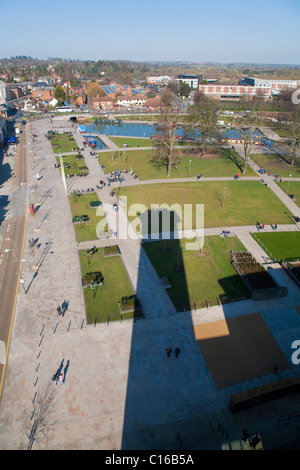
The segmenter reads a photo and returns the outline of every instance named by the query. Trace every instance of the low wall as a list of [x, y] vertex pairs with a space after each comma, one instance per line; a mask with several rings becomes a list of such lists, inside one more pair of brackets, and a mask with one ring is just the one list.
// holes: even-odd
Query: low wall
[[229, 409], [232, 414], [248, 409], [248, 408], [262, 404], [272, 400], [280, 398], [300, 391], [300, 377], [294, 377], [292, 378], [284, 379], [274, 382], [258, 387], [241, 392], [230, 397], [229, 405]]
[[265, 300], [275, 299], [277, 298], [286, 297], [288, 294], [288, 289], [285, 287], [275, 287], [273, 288], [259, 289], [253, 290], [252, 295], [252, 300], [256, 301]]

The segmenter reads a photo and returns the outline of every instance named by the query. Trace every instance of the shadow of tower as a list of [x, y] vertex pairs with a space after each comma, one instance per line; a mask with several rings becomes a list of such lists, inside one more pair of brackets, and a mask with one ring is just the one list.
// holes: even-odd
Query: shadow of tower
[[[150, 210], [140, 215], [141, 224], [139, 228], [143, 239], [141, 242], [136, 293], [144, 313], [144, 318], [133, 323], [131, 346], [121, 449], [155, 449], [181, 448], [179, 443], [181, 430], [179, 415], [185, 413], [182, 409], [187, 384], [186, 369], [182, 362], [182, 352], [189, 341], [194, 341], [191, 328], [189, 328], [190, 336], [186, 338], [186, 329], [180, 334], [180, 323], [173, 321], [179, 314], [168, 293], [171, 288], [171, 277], [180, 277], [180, 297], [185, 305], [189, 305], [189, 298], [181, 247], [182, 240], [176, 238], [174, 234], [181, 222], [175, 212], [162, 209], [153, 214]], [[189, 310], [182, 320], [186, 326], [192, 324]], [[150, 259], [157, 261], [155, 270], [148, 256], [151, 251]], [[174, 356], [176, 347], [180, 349], [178, 357]], [[170, 356], [166, 353], [169, 346], [172, 350]], [[170, 228], [169, 234], [164, 231], [166, 226]], [[170, 270], [166, 277], [166, 265]], [[181, 304], [177, 309], [181, 312]]]
[[[144, 313], [144, 319], [136, 320], [133, 324], [121, 447], [124, 450], [155, 450], [222, 448], [222, 444], [229, 436], [222, 427], [222, 418], [231, 419], [227, 401], [220, 401], [220, 391], [231, 384], [237, 384], [253, 378], [272, 373], [273, 367], [273, 357], [279, 358], [282, 370], [289, 367], [279, 347], [262, 318], [254, 311], [247, 315], [232, 304], [222, 305], [223, 323], [205, 321], [204, 325], [211, 328], [201, 339], [202, 332], [197, 336], [193, 321], [187, 277], [188, 272], [184, 264], [183, 252], [185, 240], [173, 236], [179, 221], [175, 213], [161, 210], [158, 227], [150, 224], [151, 213], [147, 212], [141, 216], [141, 231], [143, 239], [140, 248], [139, 266], [136, 293]], [[238, 369], [231, 376], [227, 370], [226, 358], [230, 358], [235, 367], [239, 366], [239, 352], [244, 347], [240, 337], [242, 333], [245, 345], [253, 348], [244, 354], [245, 361], [250, 363], [250, 377], [241, 376]], [[264, 361], [262, 373], [256, 366], [265, 356], [265, 348], [272, 346], [271, 362]], [[233, 274], [232, 278], [219, 279], [219, 283], [228, 294], [227, 286], [233, 284], [238, 276]], [[162, 219], [165, 217], [170, 219], [170, 235], [166, 237], [162, 229]], [[179, 292], [171, 288], [175, 278], [179, 279]], [[269, 344], [262, 346], [262, 331]], [[224, 367], [220, 366], [223, 355], [225, 359]], [[181, 349], [177, 358], [175, 354], [176, 348]], [[170, 356], [166, 353], [169, 346], [172, 350]], [[229, 354], [236, 347], [234, 356]], [[257, 304], [257, 313], [262, 304]], [[228, 344], [228, 348], [224, 356], [224, 349]], [[258, 337], [252, 333], [257, 330]], [[213, 331], [214, 326], [220, 329]]]

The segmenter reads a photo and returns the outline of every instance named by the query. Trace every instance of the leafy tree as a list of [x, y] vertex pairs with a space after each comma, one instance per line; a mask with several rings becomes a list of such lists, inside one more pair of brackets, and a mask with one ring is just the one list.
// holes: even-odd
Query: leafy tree
[[191, 91], [191, 88], [188, 83], [184, 82], [182, 82], [179, 89], [179, 93], [181, 96], [188, 97]]
[[54, 92], [54, 96], [57, 100], [59, 105], [61, 105], [65, 100], [65, 92], [61, 85], [57, 85]]
[[94, 97], [97, 96], [103, 97], [101, 96], [106, 96], [106, 94], [102, 87], [96, 82], [95, 81], [91, 81], [87, 87], [87, 95]]

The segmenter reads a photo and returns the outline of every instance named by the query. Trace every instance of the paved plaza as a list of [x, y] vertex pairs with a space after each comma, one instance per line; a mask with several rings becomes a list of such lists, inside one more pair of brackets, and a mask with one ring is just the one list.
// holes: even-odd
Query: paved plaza
[[[234, 415], [227, 409], [231, 394], [270, 382], [279, 377], [274, 373], [218, 389], [206, 364], [193, 334], [192, 326], [259, 312], [268, 326], [290, 366], [280, 373], [282, 378], [298, 375], [300, 366], [292, 364], [292, 342], [300, 337], [300, 316], [295, 307], [300, 305], [300, 291], [279, 265], [271, 264], [270, 273], [279, 285], [288, 286], [288, 296], [274, 300], [256, 302], [248, 300], [178, 314], [138, 240], [101, 239], [90, 242], [76, 242], [70, 207], [53, 151], [45, 135], [49, 129], [72, 131], [80, 148], [83, 137], [66, 117], [54, 118], [52, 125], [47, 118], [27, 125], [28, 141], [28, 198], [37, 208], [35, 217], [28, 215], [22, 272], [26, 284], [19, 291], [0, 411], [0, 449], [26, 449], [31, 445], [33, 449], [96, 449], [100, 450], [139, 449], [242, 449], [242, 429], [249, 429], [251, 435], [260, 434], [265, 448], [274, 448], [300, 439], [300, 419], [284, 419], [291, 413], [300, 412], [300, 393], [279, 399]], [[118, 243], [127, 273], [142, 305], [145, 319], [87, 325], [78, 250]], [[89, 176], [66, 179], [68, 192], [96, 187], [100, 179], [106, 179], [97, 159], [86, 148], [83, 153], [89, 172]], [[250, 235], [255, 227], [221, 227], [231, 230], [259, 262], [266, 262], [267, 256]], [[294, 215], [300, 216], [300, 208], [265, 174], [265, 181]], [[31, 430], [42, 404], [48, 405], [45, 421], [46, 434], [36, 433], [34, 442], [30, 440]], [[110, 186], [97, 191], [101, 202], [113, 204], [118, 200], [109, 196]], [[50, 379], [57, 370], [64, 372], [65, 382], [56, 384]], [[179, 357], [167, 357], [166, 347], [181, 349]], [[300, 230], [299, 224], [278, 226], [278, 231]], [[64, 302], [68, 305], [64, 317], [58, 316], [56, 308]], [[205, 230], [205, 235], [220, 234], [220, 228]], [[27, 241], [35, 238], [38, 248], [30, 248]], [[129, 178], [123, 184], [141, 184]], [[5, 189], [9, 194], [9, 181]]]

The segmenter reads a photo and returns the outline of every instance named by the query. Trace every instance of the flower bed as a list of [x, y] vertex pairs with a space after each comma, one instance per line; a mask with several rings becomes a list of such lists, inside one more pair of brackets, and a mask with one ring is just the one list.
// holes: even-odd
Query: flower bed
[[94, 285], [94, 284], [98, 285], [102, 285], [103, 283], [103, 277], [101, 272], [99, 271], [94, 271], [96, 272], [91, 272], [84, 274], [83, 279], [83, 286], [86, 287], [90, 285]]
[[137, 297], [134, 295], [129, 295], [131, 296], [126, 296], [122, 297], [121, 301], [119, 304], [120, 312], [123, 313], [134, 311], [140, 308], [139, 305], [139, 303]]
[[246, 252], [231, 252], [231, 261], [237, 272], [241, 275], [250, 291], [265, 289], [275, 288], [278, 286], [275, 282], [262, 265], [261, 265], [254, 259], [250, 253]]
[[287, 262], [286, 264], [284, 261], [281, 265], [282, 267], [296, 284], [300, 287], [300, 261], [293, 261], [291, 262]]
[[119, 249], [117, 245], [112, 245], [114, 246], [107, 246], [103, 248], [102, 252], [104, 257], [109, 256], [113, 256], [120, 255], [120, 253]]

